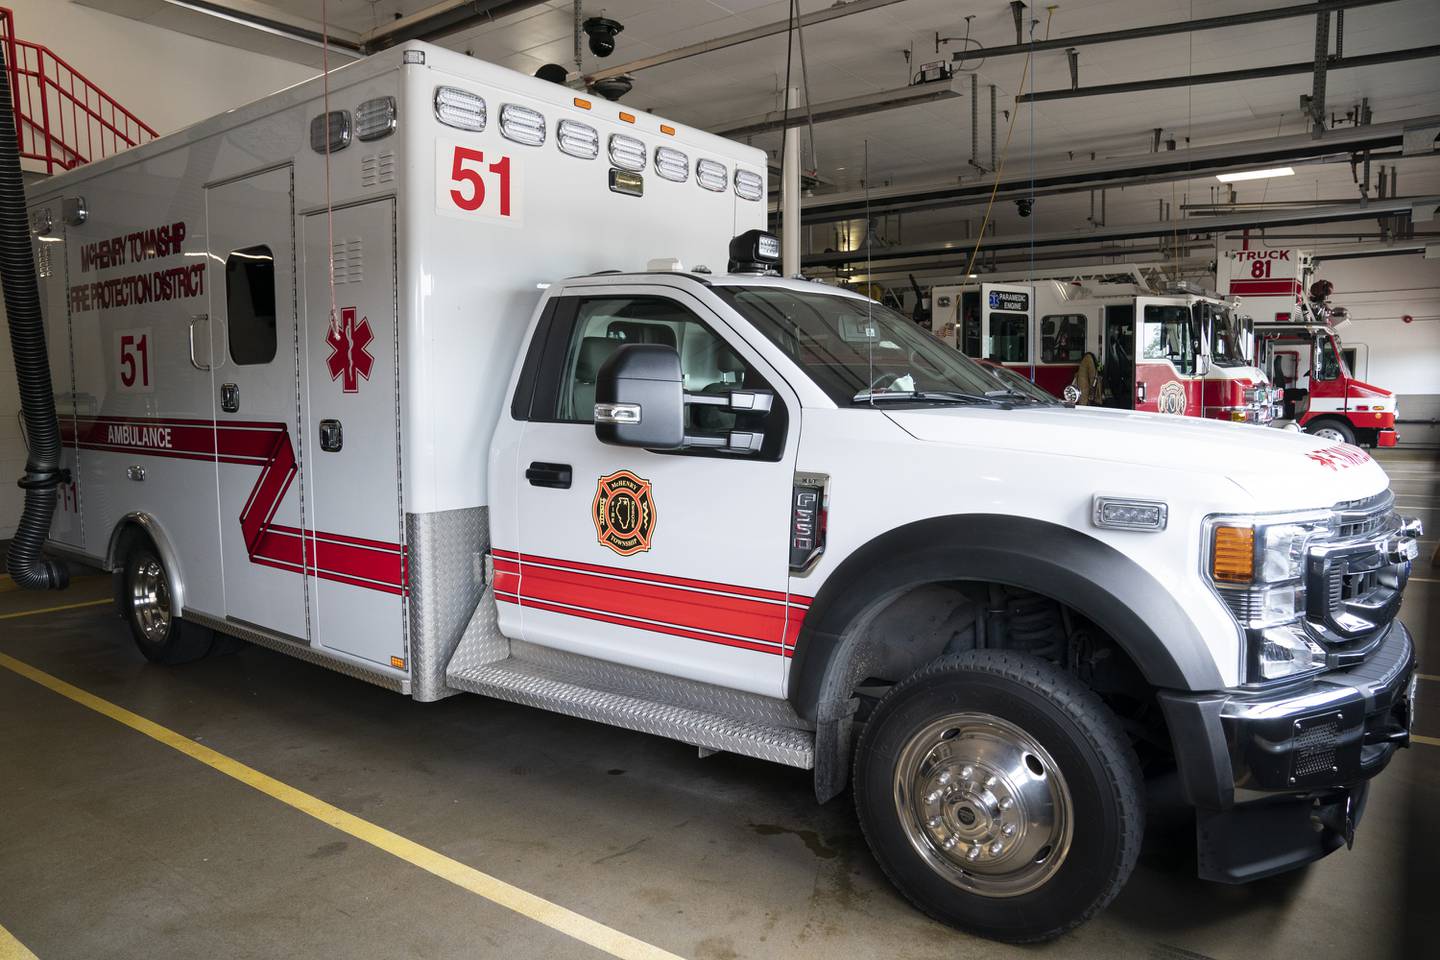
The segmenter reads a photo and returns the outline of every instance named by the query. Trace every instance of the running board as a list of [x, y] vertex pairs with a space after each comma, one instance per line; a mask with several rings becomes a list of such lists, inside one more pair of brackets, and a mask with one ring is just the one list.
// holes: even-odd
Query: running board
[[804, 769], [814, 767], [814, 732], [804, 729], [787, 702], [598, 660], [513, 640], [509, 656], [484, 663], [458, 649], [447, 674], [447, 684], [454, 688], [575, 717], [678, 740], [708, 751], [727, 751]]

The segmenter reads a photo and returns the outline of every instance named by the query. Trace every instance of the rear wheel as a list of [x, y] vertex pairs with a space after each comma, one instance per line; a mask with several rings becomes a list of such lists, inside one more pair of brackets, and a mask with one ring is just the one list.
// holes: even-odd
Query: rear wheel
[[1353, 445], [1356, 441], [1356, 436], [1352, 427], [1343, 421], [1334, 419], [1325, 419], [1313, 423], [1306, 431], [1319, 438], [1335, 443], [1344, 443]]
[[856, 810], [871, 850], [893, 883], [922, 910], [941, 921], [982, 936], [1015, 942], [1050, 939], [1083, 922], [1114, 898], [1133, 869], [1143, 830], [1144, 812], [1138, 763], [1115, 718], [1090, 690], [1045, 660], [1001, 651], [979, 651], [941, 658], [896, 686], [875, 711], [858, 744], [855, 771]]
[[174, 615], [167, 571], [157, 551], [147, 541], [135, 544], [126, 556], [119, 598], [123, 615], [142, 654], [152, 662], [174, 664], [196, 660], [210, 652], [214, 637], [212, 630], [183, 620]]

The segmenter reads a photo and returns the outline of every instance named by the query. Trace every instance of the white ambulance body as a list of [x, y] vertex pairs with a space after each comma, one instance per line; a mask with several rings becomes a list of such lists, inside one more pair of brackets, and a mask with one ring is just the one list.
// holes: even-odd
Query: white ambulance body
[[1397, 515], [1384, 471], [1362, 451], [1309, 437], [992, 393], [993, 375], [891, 310], [850, 292], [772, 275], [779, 242], [764, 233], [765, 157], [758, 151], [424, 44], [404, 45], [157, 141], [35, 185], [29, 209], [70, 484], [49, 545], [115, 570], [118, 608], [146, 657], [173, 663], [205, 654], [215, 631], [238, 636], [428, 701], [468, 691], [813, 770], [819, 800], [853, 787], [868, 842], [890, 877], [931, 914], [988, 936], [1021, 941], [1060, 935], [1108, 903], [1134, 867], [1144, 813], [1138, 748], [1155, 769], [1179, 769], [1186, 797], [1203, 815], [1202, 874], [1235, 883], [1314, 860], [1349, 840], [1369, 783], [1408, 739], [1413, 642], [1397, 614], [1419, 526]]
[[[319, 118], [327, 98], [320, 82], [306, 83], [130, 152], [43, 183], [33, 191], [33, 216], [51, 227], [37, 238], [48, 318], [69, 317], [68, 341], [51, 344], [68, 461], [76, 482], [54, 527], [53, 542], [92, 557], [113, 559], [125, 517], [164, 518], [151, 534], [185, 573], [172, 600], [176, 613], [290, 646], [403, 691], [412, 685], [412, 660], [436, 632], [453, 634], [479, 598], [492, 434], [526, 323], [548, 280], [635, 263], [638, 245], [722, 269], [730, 236], [764, 223], [763, 204], [736, 196], [734, 175], [764, 176], [760, 152], [599, 101], [582, 110], [573, 91], [429, 46], [366, 60], [331, 76], [329, 108], [347, 124], [327, 161]], [[718, 190], [654, 173], [653, 154], [663, 146], [724, 167]], [[488, 117], [480, 132], [450, 127], [436, 120], [437, 89], [449, 86], [483, 98]], [[644, 168], [642, 197], [612, 190], [610, 155]], [[558, 149], [556, 121], [564, 117], [569, 145], [580, 157]], [[531, 111], [542, 118], [537, 145], [527, 126]], [[441, 595], [439, 557], [450, 561]]]

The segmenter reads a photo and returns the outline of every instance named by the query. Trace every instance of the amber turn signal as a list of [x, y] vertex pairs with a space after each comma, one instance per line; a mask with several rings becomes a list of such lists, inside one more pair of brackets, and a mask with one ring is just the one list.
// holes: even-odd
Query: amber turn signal
[[1254, 577], [1254, 547], [1255, 533], [1252, 527], [1218, 526], [1214, 529], [1211, 571], [1212, 577], [1216, 582], [1249, 583]]

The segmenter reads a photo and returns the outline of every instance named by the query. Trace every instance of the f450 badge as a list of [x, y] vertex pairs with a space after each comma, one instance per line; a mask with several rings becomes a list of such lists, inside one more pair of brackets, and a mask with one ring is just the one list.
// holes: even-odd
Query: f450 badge
[[650, 550], [657, 514], [651, 492], [651, 483], [627, 470], [621, 470], [598, 479], [596, 494], [592, 506], [592, 515], [599, 542], [623, 557]]

